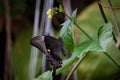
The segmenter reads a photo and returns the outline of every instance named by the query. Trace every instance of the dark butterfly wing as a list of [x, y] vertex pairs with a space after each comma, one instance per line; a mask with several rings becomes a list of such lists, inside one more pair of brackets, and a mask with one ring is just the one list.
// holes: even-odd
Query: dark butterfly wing
[[55, 77], [56, 71], [56, 69], [60, 68], [62, 65], [61, 53], [62, 51], [63, 55], [66, 55], [66, 52], [64, 48], [64, 44], [62, 40], [61, 39], [57, 39], [50, 36], [35, 36], [37, 37], [33, 37], [30, 42], [31, 44], [32, 45], [36, 47], [41, 51], [46, 54], [47, 59], [51, 64], [52, 66], [53, 64], [54, 68], [53, 74]]
[[46, 54], [47, 60], [50, 61], [51, 64], [54, 65], [55, 65], [56, 62], [55, 61], [52, 56], [48, 51], [45, 44], [44, 39], [45, 36], [35, 36], [37, 37], [33, 37], [30, 42], [30, 44], [37, 48], [41, 51]]
[[30, 44], [36, 47], [41, 51], [46, 54], [48, 54], [47, 51], [44, 40], [44, 36], [35, 36], [37, 37], [33, 37], [30, 42]]
[[[54, 54], [59, 55], [61, 54], [61, 50], [64, 56], [66, 56], [66, 51], [64, 47], [64, 42], [63, 41], [62, 38], [56, 39], [57, 38], [51, 37], [51, 36], [45, 36], [45, 44], [47, 49], [53, 50], [53, 49], [56, 49], [57, 52], [55, 52]], [[58, 47], [58, 50], [57, 50]], [[53, 53], [52, 54], [53, 54]]]
[[[56, 48], [54, 49], [54, 46], [53, 49], [51, 50], [51, 48], [50, 48], [50, 51], [52, 51], [52, 52], [50, 52], [48, 51], [49, 48], [47, 49], [44, 41], [44, 38], [45, 36], [37, 36], [32, 38], [30, 42], [31, 44], [32, 45], [38, 48], [40, 51], [42, 51], [43, 53], [45, 53], [47, 58], [51, 62], [52, 65], [55, 65], [57, 62], [56, 62], [57, 59], [59, 60], [62, 61], [62, 59], [61, 58], [59, 58], [59, 56], [54, 53], [58, 53], [55, 51], [56, 50]], [[50, 44], [50, 42], [47, 42], [48, 44]], [[49, 45], [47, 45], [48, 47]], [[57, 59], [55, 59], [56, 57]], [[50, 46], [50, 47], [52, 47]], [[53, 56], [55, 56], [53, 57]], [[52, 45], [52, 44], [51, 44]], [[55, 55], [54, 54], [55, 54]]]
[[[61, 55], [61, 51], [60, 47], [54, 47], [56, 48], [52, 49], [51, 54], [52, 52], [51, 56], [52, 55], [55, 61], [55, 67], [56, 69], [62, 66], [62, 60]], [[56, 55], [56, 53], [57, 53], [57, 54]]]

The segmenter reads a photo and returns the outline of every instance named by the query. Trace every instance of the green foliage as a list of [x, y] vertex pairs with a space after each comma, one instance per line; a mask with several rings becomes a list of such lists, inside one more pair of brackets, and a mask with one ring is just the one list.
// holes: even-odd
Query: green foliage
[[[90, 54], [88, 56], [77, 69], [78, 69], [78, 75], [81, 75], [77, 77], [81, 80], [115, 80], [114, 78], [118, 76], [119, 76], [120, 72], [114, 63], [107, 57], [105, 55], [98, 52], [90, 52]], [[98, 3], [94, 2], [85, 9], [78, 15], [80, 16], [77, 16], [77, 21], [81, 28], [87, 33], [89, 33], [90, 36], [94, 39], [98, 39], [98, 33], [97, 35], [98, 30], [104, 22], [104, 21], [101, 14], [97, 4]], [[116, 62], [120, 64], [120, 56], [119, 52], [120, 53], [119, 49], [116, 48], [115, 45], [114, 41], [112, 41], [107, 48], [107, 52]], [[109, 22], [110, 21], [112, 23], [113, 27], [113, 32], [115, 33], [116, 39], [118, 35], [117, 36], [117, 31], [116, 31], [114, 23], [112, 13], [111, 15], [111, 10], [107, 8], [104, 8], [104, 11]], [[86, 40], [87, 39], [89, 39], [84, 35], [85, 34], [80, 31], [79, 33], [80, 37], [80, 42], [82, 42]], [[116, 10], [118, 9], [114, 10], [116, 14], [119, 24], [120, 24], [120, 18], [118, 17], [120, 17], [119, 13], [120, 15], [120, 10]], [[117, 7], [119, 4], [119, 0], [111, 0], [112, 3], [114, 7]], [[103, 4], [105, 5], [103, 6], [107, 6], [109, 5], [107, 0], [103, 0], [102, 3]], [[105, 66], [110, 66], [105, 69], [104, 70]]]
[[60, 37], [63, 39], [65, 46], [69, 53], [73, 51], [74, 47], [74, 41], [73, 30], [72, 26], [73, 28], [74, 21], [76, 14], [77, 10], [75, 10], [72, 15], [71, 18], [72, 20], [69, 19], [62, 24], [63, 26], [60, 33]]
[[[111, 28], [112, 24], [108, 23], [104, 25], [100, 28], [99, 32], [100, 31], [99, 33], [98, 31], [99, 35], [100, 35], [102, 36], [97, 38], [100, 38], [96, 41], [94, 40], [88, 40], [79, 44], [78, 46], [74, 48], [74, 53], [73, 51], [74, 54], [68, 59], [63, 62], [63, 67], [59, 69], [58, 68], [58, 73], [61, 72], [66, 69], [72, 64], [78, 60], [77, 57], [79, 57], [81, 59], [84, 54], [85, 53], [89, 51], [105, 52], [103, 51], [105, 51], [107, 46], [105, 47], [100, 46], [103, 44], [101, 43], [100, 45], [99, 40], [100, 39], [101, 40], [103, 35], [103, 38], [105, 35], [106, 37], [106, 39], [104, 39], [105, 43], [107, 41], [110, 41], [108, 42], [105, 44], [103, 45], [108, 45], [110, 42], [111, 40], [112, 42], [111, 38], [112, 40], [112, 34], [111, 36], [112, 32], [112, 26]], [[107, 33], [108, 33], [110, 34], [106, 36], [106, 34]], [[108, 40], [107, 36], [108, 37], [110, 38]], [[104, 34], [101, 33], [106, 32]], [[107, 24], [108, 27], [106, 27]], [[109, 31], [108, 29], [109, 27]]]
[[112, 24], [110, 23], [106, 24], [105, 24], [100, 27], [98, 33], [98, 39], [100, 46], [101, 44], [102, 49], [104, 49], [104, 52], [106, 50], [107, 46], [111, 41], [113, 37], [112, 36], [112, 30], [113, 32], [112, 28]]
[[48, 71], [46, 72], [45, 72], [41, 75], [34, 79], [35, 80], [52, 80], [52, 72]]
[[103, 52], [107, 50], [106, 49], [108, 45], [112, 40], [112, 24], [110, 23], [108, 23], [103, 25], [99, 28], [98, 33], [98, 40], [97, 41], [93, 40], [88, 40], [83, 42], [74, 49], [75, 54], [76, 54], [80, 59], [83, 54], [84, 53], [90, 51], [99, 51]]
[[[112, 40], [112, 25], [113, 24], [109, 23], [102, 25], [98, 31], [98, 39], [96, 40], [87, 40], [79, 44], [78, 46], [74, 47], [74, 40], [73, 31], [72, 27], [74, 23], [74, 19], [76, 15], [76, 10], [75, 10], [72, 15], [71, 17], [71, 21], [70, 19], [66, 21], [63, 25], [63, 29], [62, 27], [60, 34], [60, 38], [61, 36], [63, 40], [67, 49], [69, 52], [73, 52], [72, 56], [69, 58], [63, 61], [63, 63], [62, 68], [61, 68], [57, 70], [57, 74], [59, 74], [66, 69], [72, 65], [70, 64], [72, 64], [77, 61], [83, 57], [84, 53], [91, 51], [100, 52], [105, 52], [108, 45]], [[44, 73], [41, 75], [42, 76]], [[39, 80], [41, 80], [40, 78]], [[48, 78], [47, 80], [49, 80]]]
[[80, 44], [74, 49], [74, 53], [75, 53], [77, 57], [81, 58], [82, 57], [84, 53], [91, 51], [103, 51], [103, 50], [100, 45], [98, 41], [90, 40], [86, 40], [88, 41], [85, 41]]

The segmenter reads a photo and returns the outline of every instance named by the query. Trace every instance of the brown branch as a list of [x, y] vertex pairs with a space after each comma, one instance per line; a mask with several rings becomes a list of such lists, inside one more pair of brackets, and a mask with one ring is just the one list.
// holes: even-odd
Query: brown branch
[[5, 65], [4, 76], [4, 80], [12, 80], [12, 74], [11, 61], [11, 53], [12, 47], [11, 34], [11, 22], [10, 11], [9, 0], [4, 0], [5, 13], [6, 27], [6, 43], [5, 56]]
[[72, 74], [82, 62], [88, 55], [89, 53], [88, 51], [83, 57], [78, 60], [76, 64], [75, 64], [70, 72], [67, 77], [66, 80], [70, 80], [69, 79]]
[[[109, 22], [108, 21], [104, 12], [103, 7], [101, 4], [101, 0], [97, 0], [98, 5], [103, 18], [105, 23]], [[112, 33], [115, 44], [117, 43], [117, 40], [113, 32]]]
[[109, 22], [108, 21], [104, 12], [103, 8], [101, 4], [101, 1], [99, 0], [97, 0], [98, 5], [100, 10], [105, 23]]
[[115, 14], [115, 12], [113, 8], [112, 4], [110, 0], [108, 0], [110, 8], [111, 8], [111, 10], [113, 17], [114, 22], [116, 26], [117, 31], [120, 38], [120, 29], [117, 18]]
[[[113, 18], [117, 31], [117, 32], [120, 38], [120, 28], [116, 15], [111, 2], [112, 1], [108, 0], [110, 8], [111, 8], [111, 13], [112, 11]], [[117, 47], [116, 45], [116, 47], [120, 49], [119, 40], [116, 42]]]

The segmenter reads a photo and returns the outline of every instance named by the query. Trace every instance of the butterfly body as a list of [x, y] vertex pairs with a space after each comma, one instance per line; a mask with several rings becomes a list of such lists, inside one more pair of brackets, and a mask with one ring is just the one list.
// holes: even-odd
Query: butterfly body
[[52, 66], [53, 64], [54, 70], [54, 75], [56, 70], [56, 69], [60, 68], [62, 66], [62, 62], [61, 53], [63, 53], [63, 55], [66, 55], [66, 52], [64, 48], [64, 44], [61, 38], [57, 39], [53, 37], [49, 36], [35, 36], [37, 37], [33, 37], [30, 42], [31, 44], [32, 45], [37, 48], [45, 54], [47, 59], [51, 64]]

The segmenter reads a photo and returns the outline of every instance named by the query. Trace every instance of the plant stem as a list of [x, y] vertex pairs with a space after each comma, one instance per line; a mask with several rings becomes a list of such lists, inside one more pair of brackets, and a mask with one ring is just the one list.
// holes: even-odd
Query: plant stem
[[81, 28], [75, 21], [74, 24], [86, 35], [90, 40], [94, 40]]
[[78, 60], [76, 64], [75, 64], [70, 72], [67, 77], [66, 80], [68, 80], [72, 74], [82, 61], [87, 57], [88, 53], [88, 51], [83, 57]]
[[[103, 17], [105, 23], [109, 22], [108, 21], [105, 14], [102, 6], [100, 0], [97, 0], [98, 5], [101, 13]], [[117, 43], [117, 40], [113, 32], [112, 31], [113, 38], [115, 43]]]
[[107, 53], [105, 51], [104, 54], [116, 65], [120, 70], [120, 65]]
[[102, 6], [100, 0], [97, 0], [98, 5], [103, 18], [106, 24], [108, 21], [105, 14]]
[[[91, 40], [94, 40], [81, 28], [75, 21], [74, 23], [77, 27], [78, 28]], [[72, 19], [64, 12], [68, 19], [72, 21]]]
[[110, 0], [108, 0], [110, 7], [113, 17], [114, 22], [116, 26], [117, 31], [120, 38], [120, 31], [118, 21], [113, 8], [112, 4]]
[[[97, 0], [98, 5], [102, 15], [105, 22], [106, 24], [108, 21], [106, 17], [103, 9], [101, 4], [100, 0]], [[117, 66], [120, 70], [120, 65], [108, 54], [105, 52], [103, 53]], [[114, 33], [112, 31], [113, 38], [115, 43], [117, 43], [117, 39], [115, 37]], [[115, 20], [117, 20], [115, 17], [116, 17], [114, 11], [113, 10], [111, 5], [110, 7], [113, 13], [113, 15], [114, 17], [115, 15], [114, 20], [116, 22]], [[109, 1], [111, 0], [107, 0]], [[109, 3], [110, 5], [110, 2]], [[117, 24], [116, 23], [116, 25], [117, 25]]]

